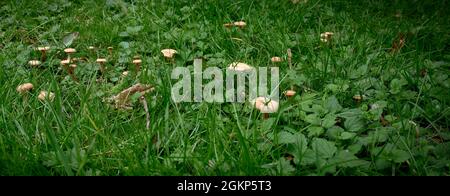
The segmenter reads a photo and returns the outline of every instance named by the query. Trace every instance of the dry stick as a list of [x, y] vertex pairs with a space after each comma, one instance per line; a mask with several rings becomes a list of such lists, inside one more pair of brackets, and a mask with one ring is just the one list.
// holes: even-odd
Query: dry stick
[[147, 131], [149, 129], [150, 121], [150, 117], [148, 109], [148, 105], [144, 96], [141, 96], [140, 98], [144, 106], [144, 109], [146, 113], [146, 127]]
[[[289, 69], [292, 70], [292, 53], [290, 48], [288, 48], [287, 51], [288, 59]], [[291, 90], [293, 90], [293, 86], [291, 84]]]

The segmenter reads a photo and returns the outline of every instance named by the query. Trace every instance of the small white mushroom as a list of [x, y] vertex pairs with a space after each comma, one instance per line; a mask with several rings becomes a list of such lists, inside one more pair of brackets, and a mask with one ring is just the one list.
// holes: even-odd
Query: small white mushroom
[[24, 94], [24, 93], [28, 92], [33, 89], [33, 84], [31, 83], [26, 83], [19, 85], [16, 89], [20, 94]]
[[239, 72], [243, 72], [248, 71], [254, 69], [253, 67], [247, 64], [239, 62], [235, 62], [231, 63], [228, 67], [229, 70], [237, 71]]
[[65, 49], [64, 50], [64, 51], [67, 55], [68, 57], [67, 58], [70, 62], [71, 60], [71, 54], [75, 53], [76, 51], [76, 49], [72, 48], [67, 48]]
[[232, 23], [235, 24], [233, 25], [239, 27], [240, 28], [244, 28], [246, 25], [247, 24], [243, 21], [239, 21]]
[[297, 91], [291, 90], [287, 90], [287, 92], [286, 90], [284, 94], [287, 95], [285, 96], [289, 98], [295, 96], [296, 92]]
[[271, 58], [271, 62], [275, 63], [282, 62], [282, 58], [277, 56]]
[[168, 59], [172, 59], [173, 57], [177, 52], [176, 50], [172, 49], [164, 49], [160, 51], [162, 52], [160, 53], [163, 53], [163, 56]]
[[38, 99], [42, 101], [45, 101], [47, 98], [49, 101], [53, 101], [55, 96], [55, 94], [53, 92], [41, 91], [38, 96]]
[[142, 61], [141, 59], [135, 59], [131, 62], [135, 65], [135, 69], [137, 73], [138, 72], [140, 71], [140, 68]]
[[46, 59], [46, 51], [50, 50], [50, 47], [48, 46], [44, 46], [46, 47], [39, 47], [35, 49], [41, 52], [41, 61], [45, 61]]
[[270, 113], [278, 112], [279, 104], [277, 101], [270, 99], [266, 97], [258, 97], [251, 101], [251, 102], [254, 107], [259, 110], [263, 114], [263, 118], [266, 119], [268, 118]]
[[41, 63], [41, 61], [37, 60], [30, 60], [28, 63], [30, 66], [35, 67], [39, 66]]
[[320, 38], [321, 36], [320, 40], [323, 42], [327, 42], [331, 41], [332, 37], [334, 34], [333, 32], [323, 32], [325, 33], [321, 33]]
[[105, 69], [104, 64], [108, 61], [104, 58], [99, 58], [95, 61], [100, 64], [100, 70], [102, 74], [104, 73]]

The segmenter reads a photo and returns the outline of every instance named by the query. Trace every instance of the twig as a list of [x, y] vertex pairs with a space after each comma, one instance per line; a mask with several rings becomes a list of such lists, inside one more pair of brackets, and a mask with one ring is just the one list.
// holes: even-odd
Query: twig
[[148, 109], [148, 105], [144, 96], [142, 96], [140, 97], [142, 104], [143, 102], [145, 113], [146, 111], [146, 128], [148, 131], [150, 124], [150, 117]]
[[[288, 48], [287, 51], [288, 59], [289, 69], [292, 70], [292, 53], [290, 48]], [[293, 86], [291, 84], [291, 90], [293, 90]]]

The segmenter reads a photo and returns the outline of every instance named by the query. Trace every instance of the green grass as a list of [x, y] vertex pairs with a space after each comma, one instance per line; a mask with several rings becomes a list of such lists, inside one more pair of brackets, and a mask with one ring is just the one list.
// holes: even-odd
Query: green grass
[[[127, 1], [117, 0], [95, 1], [11, 1], [0, 1], [0, 175], [450, 175], [450, 169], [450, 77], [449, 1], [310, 1], [294, 4], [289, 0], [271, 1]], [[170, 79], [170, 71], [176, 66], [191, 66], [195, 57], [204, 57], [207, 66], [226, 67], [230, 62], [239, 61], [255, 66], [269, 66], [272, 55], [286, 58], [287, 48], [292, 48], [294, 69], [290, 71], [286, 60], [279, 64], [282, 78], [286, 76], [279, 89], [283, 91], [293, 85], [298, 93], [291, 101], [282, 96], [280, 110], [266, 120], [247, 103], [174, 103], [170, 97], [171, 86], [175, 81]], [[151, 123], [149, 131], [145, 127], [145, 110], [136, 100], [132, 111], [121, 111], [109, 106], [105, 99], [138, 82], [155, 85], [156, 90], [145, 97], [149, 105]], [[88, 61], [79, 63], [76, 73], [81, 83], [74, 83], [60, 67], [59, 63], [64, 57], [63, 37], [72, 32], [79, 32], [79, 37], [69, 46], [77, 49], [76, 57], [86, 57]], [[53, 47], [46, 61], [38, 68], [32, 68], [26, 63], [41, 56], [33, 48], [45, 45]], [[108, 57], [107, 82], [97, 83], [97, 57]], [[406, 34], [405, 46], [395, 54], [388, 52], [400, 33]], [[173, 64], [165, 60], [159, 50], [172, 47], [179, 51]], [[54, 102], [42, 102], [37, 99], [40, 90], [48, 90], [56, 93]], [[130, 62], [134, 55], [141, 55], [143, 62], [141, 74], [136, 75]], [[26, 81], [34, 84], [34, 90], [22, 97], [15, 88]], [[248, 26], [240, 30], [223, 28], [224, 23], [245, 20]], [[320, 43], [320, 32], [335, 32], [330, 44]], [[132, 73], [125, 79], [119, 75], [126, 69]], [[351, 99], [355, 95], [364, 95], [361, 103]], [[114, 47], [112, 58], [108, 56], [108, 46]], [[90, 53], [87, 46], [98, 47], [95, 53]]]

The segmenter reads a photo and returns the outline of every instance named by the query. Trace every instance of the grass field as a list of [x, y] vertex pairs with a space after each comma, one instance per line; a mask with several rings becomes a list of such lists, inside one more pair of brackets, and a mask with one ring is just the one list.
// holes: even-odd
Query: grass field
[[[150, 1], [141, 0], [71, 1], [66, 0], [24, 1], [7, 0], [0, 3], [0, 175], [446, 175], [450, 175], [450, 20], [449, 1], [361, 1], [301, 0], [295, 4], [289, 0], [235, 1], [204, 0]], [[170, 79], [171, 70], [176, 66], [192, 67], [194, 58], [204, 58], [204, 67], [215, 66], [225, 69], [232, 62], [239, 61], [255, 66], [275, 66], [270, 60], [274, 56], [280, 56], [284, 61], [278, 64], [282, 81], [280, 87], [280, 109], [266, 119], [248, 103], [174, 103], [171, 99], [171, 86], [178, 81]], [[107, 99], [138, 82], [154, 86], [155, 90], [145, 95], [151, 125], [146, 129], [146, 111], [136, 96], [132, 96], [133, 110], [116, 109]], [[68, 47], [76, 48], [73, 58], [80, 58], [74, 73], [78, 80], [74, 81], [59, 62], [67, 57], [63, 50]], [[51, 46], [46, 59], [40, 66], [32, 67], [27, 61], [41, 58], [41, 53], [34, 49], [40, 46]], [[107, 58], [106, 69], [100, 82], [99, 65], [95, 62], [100, 56]], [[166, 60], [160, 51], [166, 48], [172, 48], [178, 51], [173, 60]], [[16, 91], [17, 86], [28, 81], [34, 85], [31, 91], [21, 94]], [[41, 90], [54, 92], [54, 100], [39, 101], [38, 96]], [[223, 25], [235, 21], [246, 21], [245, 28], [228, 28]], [[141, 70], [137, 73], [132, 62], [134, 55], [139, 55], [142, 60]], [[298, 93], [289, 100], [281, 93], [293, 86]], [[325, 43], [320, 41], [320, 33], [333, 32], [332, 39]], [[292, 49], [292, 70], [288, 65], [286, 50]], [[121, 76], [124, 70], [130, 71], [127, 76]]]

